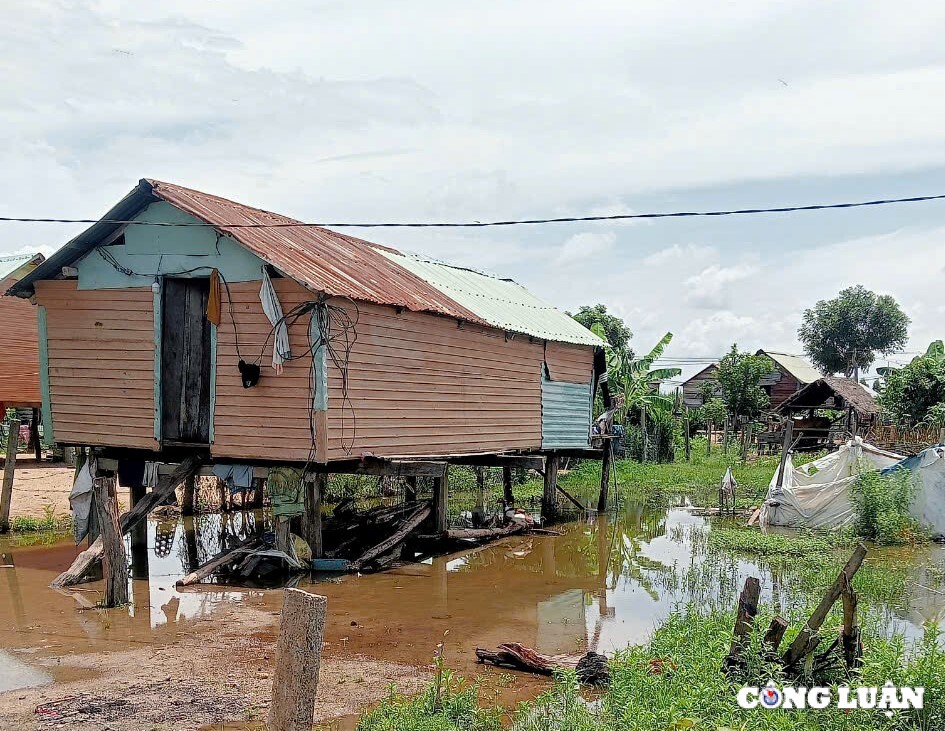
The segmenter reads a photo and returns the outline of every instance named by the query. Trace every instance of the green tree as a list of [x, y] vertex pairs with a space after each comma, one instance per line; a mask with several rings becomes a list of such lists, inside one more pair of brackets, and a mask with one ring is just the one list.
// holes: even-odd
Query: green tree
[[[636, 415], [645, 408], [651, 413], [658, 411], [673, 412], [676, 400], [674, 395], [660, 394], [659, 389], [659, 382], [678, 376], [682, 371], [678, 368], [652, 368], [653, 363], [659, 358], [673, 337], [672, 333], [666, 333], [653, 349], [642, 358], [635, 358], [627, 351], [607, 345], [607, 380], [612, 396], [622, 401], [618, 414], [618, 421], [626, 421], [628, 415]], [[591, 329], [601, 337], [604, 337], [603, 326], [598, 323]]]
[[594, 306], [581, 306], [572, 318], [590, 330], [594, 330], [594, 326], [598, 325], [603, 333], [597, 333], [614, 348], [621, 351], [628, 351], [629, 341], [633, 334], [622, 319], [607, 312], [606, 305], [598, 304]]
[[945, 348], [940, 340], [932, 343], [924, 355], [915, 358], [906, 366], [896, 369], [892, 368], [882, 369], [885, 379], [879, 402], [900, 426], [913, 426], [923, 422], [933, 425], [938, 425], [940, 415], [945, 408]]
[[886, 355], [902, 348], [907, 342], [910, 319], [891, 296], [877, 294], [859, 285], [842, 290], [835, 299], [819, 301], [813, 308], [805, 310], [798, 336], [813, 364], [825, 374], [841, 373], [850, 376], [870, 367], [875, 360], [877, 353]]
[[730, 414], [737, 417], [755, 418], [770, 404], [769, 396], [759, 385], [762, 378], [774, 371], [774, 364], [769, 357], [738, 352], [737, 345], [733, 344], [729, 353], [721, 359], [716, 377], [721, 398]]
[[706, 425], [711, 424], [715, 426], [722, 424], [728, 412], [728, 408], [725, 402], [719, 398], [711, 398], [699, 409], [702, 422]]

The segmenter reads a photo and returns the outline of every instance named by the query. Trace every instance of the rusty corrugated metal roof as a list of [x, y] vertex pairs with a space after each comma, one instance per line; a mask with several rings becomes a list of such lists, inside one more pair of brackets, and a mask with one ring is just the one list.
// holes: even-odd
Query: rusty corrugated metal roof
[[488, 324], [477, 315], [435, 287], [383, 255], [369, 242], [319, 227], [277, 228], [226, 228], [235, 224], [297, 223], [294, 219], [173, 184], [147, 179], [153, 195], [214, 226], [290, 277], [318, 292], [386, 305], [402, 306], [410, 310], [433, 312], [482, 324]]

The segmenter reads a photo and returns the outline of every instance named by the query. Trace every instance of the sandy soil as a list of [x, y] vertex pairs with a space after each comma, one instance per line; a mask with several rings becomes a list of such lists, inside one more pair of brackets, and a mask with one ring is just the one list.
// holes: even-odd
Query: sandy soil
[[35, 459], [20, 455], [17, 461], [11, 505], [11, 517], [28, 516], [43, 517], [46, 505], [51, 505], [57, 515], [68, 514], [70, 509], [68, 498], [73, 482], [74, 467], [61, 464], [37, 463]]
[[[45, 659], [41, 663], [62, 680], [49, 685], [0, 693], [0, 729], [67, 729], [71, 731], [171, 731], [197, 729], [207, 725], [264, 719], [270, 702], [277, 616], [271, 612], [234, 603], [219, 608], [202, 628], [162, 644], [152, 644], [114, 651], [64, 655]], [[401, 692], [417, 692], [429, 678], [428, 670], [351, 655], [331, 654], [335, 648], [326, 647], [321, 667], [314, 722], [350, 715], [384, 698], [392, 682]], [[25, 657], [33, 650], [24, 648], [18, 651]]]

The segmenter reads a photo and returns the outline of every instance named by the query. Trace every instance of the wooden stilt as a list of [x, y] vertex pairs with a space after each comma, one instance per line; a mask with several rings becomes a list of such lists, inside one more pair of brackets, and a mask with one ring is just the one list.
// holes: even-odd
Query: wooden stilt
[[327, 475], [323, 473], [317, 473], [310, 483], [305, 482], [304, 489], [303, 537], [311, 549], [313, 558], [322, 558], [324, 551], [322, 529], [322, 517], [321, 513], [322, 499], [327, 481]]
[[[184, 481], [182, 493], [181, 512], [182, 516], [190, 516], [194, 515], [196, 484], [197, 477], [194, 475]], [[223, 507], [221, 504], [221, 511]]]
[[268, 731], [310, 731], [312, 727], [316, 692], [318, 683], [321, 651], [324, 639], [324, 629], [327, 612], [327, 597], [310, 594], [298, 589], [287, 589], [280, 619], [280, 633], [276, 654], [276, 666], [273, 678], [272, 700], [267, 720]]
[[545, 465], [542, 506], [542, 512], [545, 522], [553, 522], [557, 514], [557, 490], [558, 468], [558, 457], [554, 454], [546, 456]]
[[[143, 521], [131, 530], [131, 555], [132, 575], [136, 578], [142, 578], [146, 579], [149, 577], [148, 564], [147, 529], [147, 522]], [[130, 506], [132, 508], [144, 498], [147, 491], [144, 485], [129, 487]]]
[[30, 440], [32, 449], [33, 449], [35, 458], [38, 462], [42, 460], [42, 445], [39, 432], [40, 416], [40, 408], [33, 408], [30, 423]]
[[104, 607], [113, 607], [128, 604], [128, 569], [123, 537], [119, 523], [117, 500], [108, 487], [113, 478], [99, 478], [95, 479], [93, 487], [103, 549], [102, 562], [105, 587], [103, 603]]
[[[191, 474], [195, 474], [200, 469], [200, 458], [192, 456], [185, 459], [170, 475], [160, 478], [157, 486], [126, 513], [120, 519], [121, 534], [126, 533], [144, 520], [150, 511], [165, 501], [169, 496], [174, 494], [176, 487]], [[77, 556], [71, 567], [53, 580], [51, 587], [58, 588], [78, 584], [88, 580], [90, 571], [102, 557], [103, 551], [101, 535], [84, 551]]]
[[610, 439], [605, 438], [604, 442], [601, 469], [601, 477], [600, 490], [597, 508], [598, 512], [606, 512], [608, 508], [609, 494], [609, 489], [611, 474], [611, 466], [613, 457], [612, 452], [612, 445]]
[[508, 507], [513, 506], [515, 501], [513, 491], [511, 466], [505, 465], [502, 467], [503, 485], [503, 489], [504, 499]]
[[438, 534], [444, 533], [448, 527], [448, 466], [444, 471], [442, 476], [433, 478], [433, 512], [434, 532]]
[[10, 531], [10, 517], [12, 498], [12, 492], [16, 463], [16, 457], [19, 427], [18, 421], [13, 419], [7, 419], [8, 436], [2, 484], [0, 491], [0, 534]]

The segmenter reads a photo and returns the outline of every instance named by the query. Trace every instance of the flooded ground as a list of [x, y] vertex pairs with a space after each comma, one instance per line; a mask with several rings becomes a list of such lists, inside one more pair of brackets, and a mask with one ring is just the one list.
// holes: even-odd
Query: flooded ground
[[[355, 697], [362, 688], [364, 702], [376, 701], [392, 681], [416, 687], [426, 676], [436, 644], [444, 642], [446, 664], [467, 677], [480, 676], [500, 703], [531, 695], [543, 686], [542, 680], [476, 665], [474, 649], [514, 641], [547, 653], [593, 650], [608, 653], [642, 641], [669, 612], [685, 603], [730, 608], [746, 576], [756, 575], [762, 580], [762, 602], [780, 609], [791, 604], [790, 571], [731, 556], [710, 555], [706, 550], [709, 521], [682, 507], [651, 512], [631, 503], [615, 518], [593, 517], [561, 525], [565, 536], [524, 536], [371, 576], [325, 576], [302, 579], [299, 586], [329, 596], [326, 656], [340, 663], [324, 676], [320, 687]], [[47, 588], [52, 578], [69, 564], [78, 550], [70, 545], [20, 547], [6, 538], [0, 544], [0, 702], [31, 686], [39, 694], [23, 700], [56, 699], [56, 685], [115, 673], [129, 683], [148, 681], [151, 694], [159, 697], [157, 686], [184, 660], [192, 665], [175, 685], [203, 672], [216, 684], [233, 684], [234, 710], [251, 716], [266, 704], [281, 591], [208, 584], [177, 590], [176, 580], [218, 551], [222, 537], [252, 529], [259, 516], [236, 513], [148, 523], [146, 549], [134, 551], [133, 606], [104, 612], [96, 609], [97, 584], [90, 584], [68, 593]], [[882, 630], [918, 637], [925, 621], [945, 625], [945, 593], [933, 579], [945, 573], [945, 549], [937, 545], [871, 552], [868, 561], [890, 562], [906, 583], [906, 593], [870, 610]], [[136, 673], [109, 664], [107, 657], [135, 651]], [[357, 709], [340, 707], [335, 716]]]

